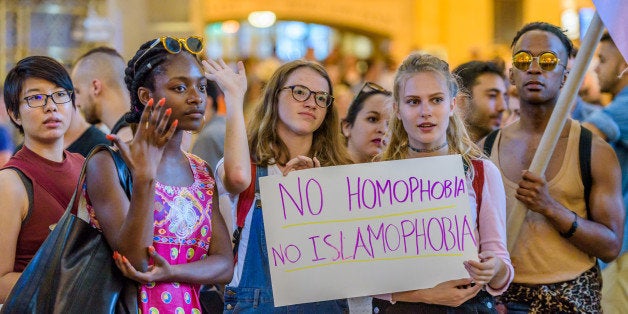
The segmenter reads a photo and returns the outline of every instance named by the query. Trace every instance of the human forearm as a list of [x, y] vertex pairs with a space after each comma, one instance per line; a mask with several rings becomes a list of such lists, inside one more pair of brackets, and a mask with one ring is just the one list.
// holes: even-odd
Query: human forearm
[[244, 65], [241, 61], [237, 62], [237, 70], [233, 70], [222, 60], [206, 60], [202, 62], [207, 78], [217, 83], [224, 94], [226, 106], [226, 130], [224, 148], [224, 171], [221, 172], [221, 179], [224, 183], [226, 190], [235, 195], [243, 191], [249, 186], [251, 174], [250, 171], [250, 157], [243, 110], [244, 102], [244, 96], [247, 89], [247, 80]]
[[499, 265], [498, 269], [496, 273], [493, 278], [489, 281], [488, 285], [490, 289], [497, 291], [502, 290], [505, 286], [509, 284], [512, 279], [510, 274], [511, 270], [505, 262], [500, 258], [496, 257], [498, 261]]
[[159, 281], [170, 282], [183, 282], [195, 284], [225, 284], [231, 281], [233, 274], [233, 258], [226, 254], [222, 255], [212, 255], [208, 256], [204, 259], [195, 262], [184, 264], [172, 265], [171, 272], [167, 277]]
[[21, 275], [21, 272], [9, 272], [0, 277], [0, 304], [6, 303], [5, 302], [11, 291], [14, 286]]
[[396, 302], [400, 301], [405, 302], [415, 302], [430, 303], [429, 293], [428, 289], [418, 289], [420, 290], [407, 291], [392, 293], [389, 301]]
[[226, 132], [224, 148], [224, 175], [223, 180], [226, 190], [233, 194], [238, 194], [246, 189], [250, 183], [251, 179], [250, 154], [243, 112], [241, 103], [244, 102], [242, 98], [233, 97], [229, 99], [225, 97], [225, 102], [240, 103], [240, 105], [234, 105], [227, 110], [226, 123]]
[[472, 281], [469, 277], [465, 279], [451, 280], [439, 284], [432, 288], [393, 293], [392, 298], [393, 302], [401, 301], [408, 302], [418, 302], [456, 307], [460, 305], [475, 296], [481, 289], [481, 285], [475, 285], [471, 286]]
[[147, 248], [152, 245], [153, 241], [154, 223], [153, 211], [155, 182], [154, 178], [138, 177], [134, 177], [134, 183], [128, 212], [119, 230], [116, 242], [119, 253], [126, 257], [137, 270], [146, 271], [148, 264], [149, 257], [147, 253]]
[[548, 220], [560, 234], [566, 234], [570, 232], [575, 225], [575, 228], [572, 235], [567, 238], [568, 241], [582, 251], [588, 254], [599, 258], [606, 262], [609, 262], [616, 258], [621, 248], [623, 231], [623, 225], [617, 225], [621, 230], [617, 233], [603, 224], [587, 219], [576, 214], [574, 212], [558, 203], [546, 216]]
[[[605, 225], [589, 220], [585, 219], [581, 217], [577, 217], [577, 223], [578, 225], [572, 237], [568, 238], [568, 241], [585, 253], [598, 258], [608, 263], [616, 258], [620, 252], [622, 243], [623, 227], [621, 225], [622, 231], [616, 233]], [[575, 215], [572, 215], [572, 220], [576, 220]], [[561, 231], [564, 232], [571, 229], [571, 224], [569, 229]]]

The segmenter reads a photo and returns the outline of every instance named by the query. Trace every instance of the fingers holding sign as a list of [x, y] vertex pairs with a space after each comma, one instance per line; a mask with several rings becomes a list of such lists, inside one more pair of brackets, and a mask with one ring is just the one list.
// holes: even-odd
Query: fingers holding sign
[[290, 171], [308, 169], [316, 167], [321, 167], [320, 162], [316, 157], [310, 158], [306, 156], [300, 155], [288, 161], [282, 171], [283, 175], [286, 176]]

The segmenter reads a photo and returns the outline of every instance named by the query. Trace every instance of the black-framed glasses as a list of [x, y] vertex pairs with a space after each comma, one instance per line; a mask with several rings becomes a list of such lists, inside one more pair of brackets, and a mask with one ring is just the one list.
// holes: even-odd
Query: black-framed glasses
[[305, 86], [301, 85], [292, 85], [281, 88], [281, 90], [290, 89], [292, 95], [294, 99], [300, 102], [304, 102], [308, 100], [313, 93], [314, 95], [315, 104], [322, 108], [326, 108], [330, 106], [334, 101], [334, 97], [330, 94], [326, 92], [321, 91], [315, 92], [311, 90]]
[[528, 71], [533, 61], [536, 59], [541, 69], [545, 71], [553, 71], [560, 64], [560, 60], [557, 55], [553, 52], [549, 51], [541, 53], [539, 56], [532, 56], [532, 54], [526, 51], [520, 51], [513, 55], [512, 62], [514, 67], [522, 71]]
[[186, 38], [177, 38], [169, 36], [164, 36], [157, 39], [145, 50], [143, 54], [138, 57], [133, 66], [134, 74], [136, 71], [136, 65], [150, 50], [156, 46], [161, 42], [165, 50], [172, 54], [176, 54], [180, 52], [184, 49], [194, 55], [198, 55], [203, 51], [204, 47], [204, 41], [202, 37], [195, 36], [191, 36]]
[[71, 100], [72, 91], [60, 90], [62, 91], [57, 91], [50, 94], [38, 94], [30, 95], [24, 98], [23, 98], [26, 102], [29, 107], [33, 108], [37, 108], [45, 106], [50, 97], [55, 104], [64, 104], [70, 102]]

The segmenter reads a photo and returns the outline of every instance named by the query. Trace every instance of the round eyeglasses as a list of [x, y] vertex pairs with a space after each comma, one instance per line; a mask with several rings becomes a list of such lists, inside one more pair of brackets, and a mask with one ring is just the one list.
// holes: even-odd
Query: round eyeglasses
[[45, 106], [50, 97], [55, 104], [64, 104], [70, 102], [71, 100], [72, 91], [61, 90], [63, 91], [59, 91], [48, 94], [38, 94], [30, 95], [24, 98], [23, 98], [26, 102], [29, 107], [33, 108], [37, 108]]
[[334, 97], [330, 94], [326, 92], [321, 91], [315, 92], [311, 90], [305, 86], [301, 85], [292, 85], [281, 88], [281, 90], [290, 89], [293, 98], [300, 102], [304, 102], [308, 100], [313, 93], [316, 105], [322, 108], [326, 108], [330, 106], [334, 101]]
[[555, 53], [550, 51], [541, 53], [540, 55], [535, 57], [530, 53], [526, 51], [520, 51], [515, 54], [512, 59], [513, 66], [518, 69], [522, 71], [528, 71], [533, 61], [536, 59], [538, 63], [540, 68], [545, 71], [550, 71], [555, 70], [556, 66], [560, 64], [560, 60]]

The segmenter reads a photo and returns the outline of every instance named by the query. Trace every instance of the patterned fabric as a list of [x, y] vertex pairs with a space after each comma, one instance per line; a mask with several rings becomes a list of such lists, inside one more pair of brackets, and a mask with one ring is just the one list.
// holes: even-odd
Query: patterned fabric
[[527, 285], [512, 283], [509, 288], [505, 293], [498, 297], [499, 302], [504, 303], [508, 307], [510, 303], [522, 303], [529, 306], [529, 313], [601, 313], [602, 311], [600, 302], [602, 282], [599, 269], [596, 265], [573, 280], [551, 284]]
[[[155, 187], [154, 216], [154, 232], [153, 245], [158, 253], [172, 265], [191, 263], [205, 258], [208, 252], [212, 233], [211, 227], [212, 201], [215, 182], [208, 171], [207, 164], [197, 156], [186, 153], [194, 178], [194, 183], [189, 187], [167, 186], [157, 181]], [[201, 285], [175, 282], [153, 282], [141, 286], [138, 302], [140, 313], [150, 314], [157, 313], [202, 313], [199, 297]], [[88, 198], [86, 206], [90, 215], [92, 225], [99, 226]]]

